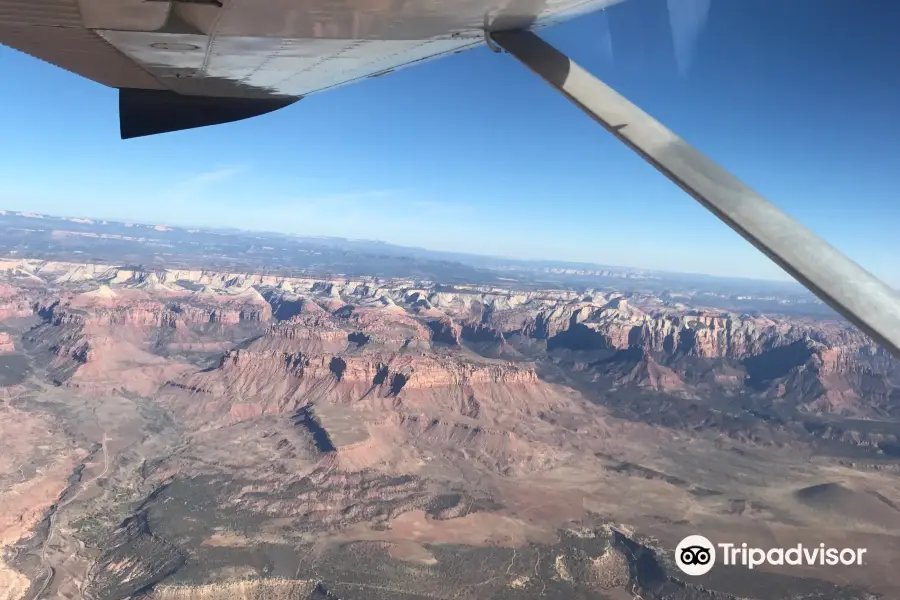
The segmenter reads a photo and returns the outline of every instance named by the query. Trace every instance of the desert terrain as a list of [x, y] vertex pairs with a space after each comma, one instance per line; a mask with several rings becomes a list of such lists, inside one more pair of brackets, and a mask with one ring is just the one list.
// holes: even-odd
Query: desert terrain
[[[273, 599], [578, 598], [667, 600], [900, 598], [900, 573], [893, 567], [900, 554], [900, 367], [853, 327], [822, 310], [736, 311], [732, 303], [618, 285], [451, 283], [422, 278], [218, 269], [33, 258], [12, 254], [0, 262], [0, 600], [77, 599]], [[714, 569], [706, 576], [686, 577], [675, 566], [672, 550], [681, 538], [691, 534], [767, 547], [799, 544], [868, 547], [863, 566]]]

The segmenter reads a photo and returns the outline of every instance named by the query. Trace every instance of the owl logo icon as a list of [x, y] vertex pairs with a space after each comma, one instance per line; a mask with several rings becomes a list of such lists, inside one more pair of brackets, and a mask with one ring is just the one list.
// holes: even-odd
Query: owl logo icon
[[702, 535], [691, 535], [680, 541], [675, 550], [675, 561], [680, 570], [687, 575], [698, 576], [708, 573], [715, 564], [715, 547], [713, 543]]

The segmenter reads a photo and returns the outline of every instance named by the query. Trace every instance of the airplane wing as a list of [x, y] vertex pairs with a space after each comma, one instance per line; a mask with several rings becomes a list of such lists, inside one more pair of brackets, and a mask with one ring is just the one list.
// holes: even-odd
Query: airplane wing
[[6, 45], [107, 86], [120, 89], [120, 117], [122, 136], [126, 138], [228, 122], [269, 112], [292, 103], [306, 95], [370, 77], [376, 77], [426, 60], [472, 48], [485, 41], [485, 31], [539, 27], [614, 4], [621, 0], [101, 0], [0, 0], [0, 43]]

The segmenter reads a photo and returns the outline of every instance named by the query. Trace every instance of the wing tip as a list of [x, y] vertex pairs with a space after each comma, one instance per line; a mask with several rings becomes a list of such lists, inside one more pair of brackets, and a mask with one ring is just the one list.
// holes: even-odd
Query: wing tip
[[121, 139], [129, 139], [234, 122], [270, 113], [295, 103], [299, 98], [237, 98], [183, 95], [167, 90], [155, 90], [128, 88], [119, 88], [119, 119]]

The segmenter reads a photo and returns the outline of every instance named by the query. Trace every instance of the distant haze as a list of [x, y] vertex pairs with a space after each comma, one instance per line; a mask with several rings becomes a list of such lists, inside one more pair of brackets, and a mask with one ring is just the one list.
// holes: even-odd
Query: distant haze
[[447, 285], [478, 284], [525, 290], [552, 288], [578, 290], [610, 289], [656, 294], [674, 302], [686, 302], [740, 312], [772, 312], [834, 317], [833, 311], [795, 282], [762, 280], [640, 269], [624, 266], [553, 260], [526, 260], [396, 245], [378, 241], [332, 237], [313, 237], [234, 229], [186, 228], [175, 226], [0, 211], [0, 258], [82, 262], [159, 269], [182, 268], [213, 268], [228, 272], [260, 272], [285, 275], [399, 278], [436, 282]]

